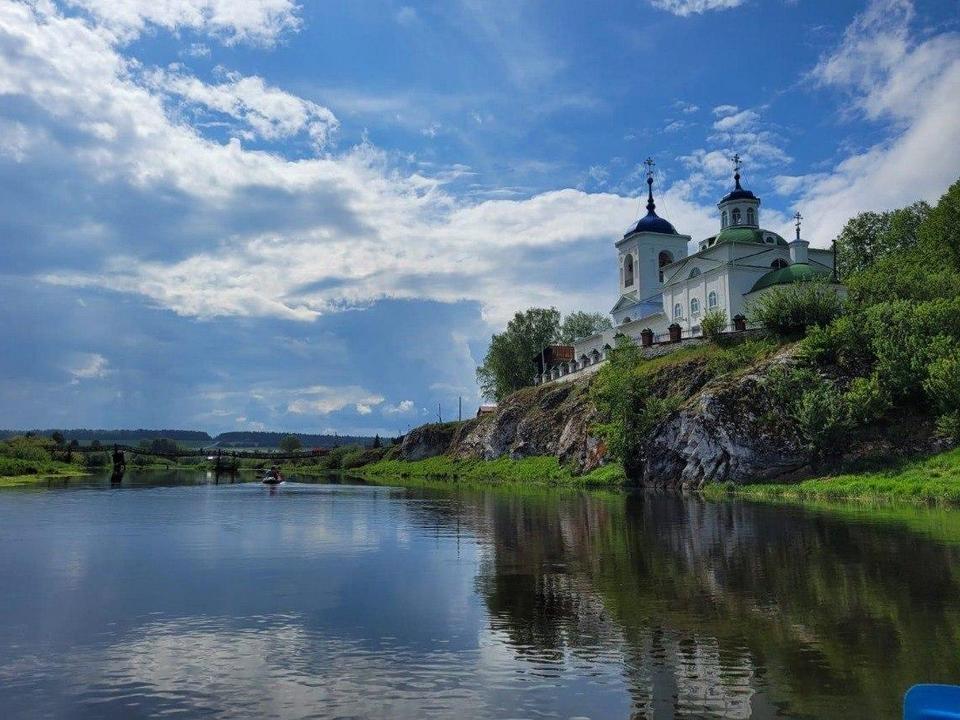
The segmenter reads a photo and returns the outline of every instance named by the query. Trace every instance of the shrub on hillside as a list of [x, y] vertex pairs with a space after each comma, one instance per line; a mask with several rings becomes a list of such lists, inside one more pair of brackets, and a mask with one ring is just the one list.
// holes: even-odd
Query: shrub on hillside
[[815, 282], [798, 282], [770, 289], [754, 300], [747, 309], [750, 320], [779, 337], [790, 338], [803, 336], [809, 327], [827, 325], [842, 313], [842, 301], [832, 287], [825, 283]]
[[701, 321], [701, 327], [704, 337], [716, 343], [720, 341], [722, 334], [726, 331], [728, 320], [726, 312], [720, 308], [706, 312]]
[[924, 388], [935, 407], [938, 413], [938, 428], [941, 433], [950, 438], [960, 441], [960, 354], [955, 352], [950, 355], [943, 356], [932, 362], [928, 368], [928, 375], [924, 384]]
[[0, 456], [35, 462], [45, 462], [51, 459], [50, 451], [54, 442], [47, 438], [36, 436], [16, 436], [0, 443]]

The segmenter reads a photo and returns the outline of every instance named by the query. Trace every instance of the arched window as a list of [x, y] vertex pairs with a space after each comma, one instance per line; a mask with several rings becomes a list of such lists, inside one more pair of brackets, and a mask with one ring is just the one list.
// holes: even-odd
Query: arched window
[[739, 208], [735, 208], [732, 212], [732, 224], [736, 226], [741, 224], [741, 212]]
[[771, 269], [778, 270], [783, 268], [788, 267], [789, 263], [785, 260], [781, 258], [776, 258], [771, 264]]
[[662, 284], [664, 280], [664, 273], [662, 269], [665, 266], [673, 262], [673, 255], [668, 251], [661, 251], [658, 256], [658, 267], [660, 268], [659, 275], [659, 280]]
[[634, 284], [634, 264], [632, 254], [627, 254], [624, 259], [624, 287], [628, 287]]
[[708, 295], [708, 309], [715, 309], [718, 305], [718, 297], [716, 291], [711, 291]]
[[700, 275], [701, 274], [701, 270], [699, 268], [695, 267], [690, 271], [689, 278], [694, 278]]
[[691, 316], [695, 317], [700, 314], [700, 302], [698, 298], [693, 298], [690, 302], [690, 308]]
[[721, 225], [722, 229], [726, 228], [728, 223], [728, 216], [727, 211], [724, 210], [721, 215]]
[[630, 322], [631, 322], [631, 318], [628, 316], [627, 316], [623, 319], [622, 324], [626, 324]]
[[677, 319], [682, 318], [682, 305], [678, 302], [674, 307], [674, 318]]
[[747, 225], [755, 225], [756, 223], [755, 216], [755, 212], [753, 208], [747, 208]]

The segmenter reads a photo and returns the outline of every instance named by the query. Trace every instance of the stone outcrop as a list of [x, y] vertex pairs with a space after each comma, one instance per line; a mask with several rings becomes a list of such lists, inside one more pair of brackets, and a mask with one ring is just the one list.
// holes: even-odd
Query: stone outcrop
[[801, 439], [765, 387], [764, 378], [774, 365], [793, 362], [788, 351], [745, 371], [721, 377], [708, 383], [678, 409], [655, 427], [644, 446], [641, 483], [645, 485], [696, 489], [708, 482], [746, 483], [786, 478], [803, 470], [811, 462]]
[[[662, 398], [683, 398], [678, 408], [654, 426], [641, 444], [635, 466], [642, 469], [634, 480], [645, 486], [696, 489], [707, 483], [750, 483], [774, 480], [787, 481], [812, 474], [811, 458], [786, 411], [769, 391], [767, 380], [774, 366], [795, 363], [794, 351], [790, 347], [750, 367], [718, 375], [702, 353], [665, 363], [650, 377], [650, 392]], [[429, 425], [413, 430], [406, 436], [396, 456], [413, 461], [441, 453], [463, 459], [518, 458], [551, 454], [578, 472], [589, 472], [606, 461], [606, 446], [593, 430], [601, 419], [589, 396], [590, 377], [524, 389], [510, 396], [491, 414], [461, 424]], [[841, 459], [856, 459], [873, 454], [888, 457], [925, 448], [923, 436], [931, 436], [929, 419], [909, 423], [916, 428], [866, 427], [853, 436]]]

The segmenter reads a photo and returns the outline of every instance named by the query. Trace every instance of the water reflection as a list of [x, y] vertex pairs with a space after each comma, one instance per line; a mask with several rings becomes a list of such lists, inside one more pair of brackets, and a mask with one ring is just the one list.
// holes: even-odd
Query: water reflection
[[945, 511], [844, 512], [735, 503], [711, 503], [671, 496], [425, 486], [414, 489], [290, 482], [273, 495], [256, 483], [216, 484], [201, 474], [129, 474], [110, 492], [109, 476], [71, 483], [65, 490], [0, 492], [0, 540], [13, 551], [0, 555], [5, 610], [0, 620], [0, 701], [5, 717], [144, 717], [171, 714], [228, 717], [731, 717], [896, 717], [903, 689], [918, 681], [956, 681], [960, 675], [960, 608], [957, 576], [960, 521]]

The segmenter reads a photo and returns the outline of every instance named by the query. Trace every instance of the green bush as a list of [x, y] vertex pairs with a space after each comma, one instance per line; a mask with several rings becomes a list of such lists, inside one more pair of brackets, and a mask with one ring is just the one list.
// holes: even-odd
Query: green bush
[[938, 430], [943, 434], [955, 440], [960, 440], [960, 356], [956, 352], [941, 357], [931, 363], [928, 368], [928, 375], [924, 384], [924, 388], [938, 413]]
[[37, 462], [43, 462], [51, 460], [50, 450], [53, 446], [53, 442], [49, 439], [37, 436], [16, 436], [0, 443], [0, 456], [16, 459]]
[[720, 308], [706, 312], [701, 321], [701, 327], [704, 337], [716, 343], [720, 341], [722, 334], [726, 331], [728, 320], [726, 312]]
[[772, 353], [778, 346], [775, 342], [765, 339], [751, 339], [730, 345], [719, 350], [708, 359], [707, 366], [711, 373], [718, 375], [742, 368]]
[[751, 321], [779, 337], [792, 338], [803, 336], [809, 327], [827, 325], [842, 313], [842, 301], [831, 285], [821, 282], [797, 282], [790, 285], [775, 287], [763, 293], [748, 306], [747, 312]]
[[111, 457], [106, 453], [100, 452], [98, 453], [88, 453], [83, 456], [83, 464], [88, 468], [102, 468], [111, 464]]
[[630, 338], [622, 336], [617, 339], [617, 346], [609, 353], [609, 361], [597, 374], [590, 391], [603, 419], [593, 430], [607, 442], [610, 454], [621, 463], [628, 477], [637, 477], [641, 470], [639, 465], [643, 440], [653, 427], [678, 407], [683, 399], [676, 397], [659, 398], [652, 393], [649, 374], [644, 370], [640, 350]]

